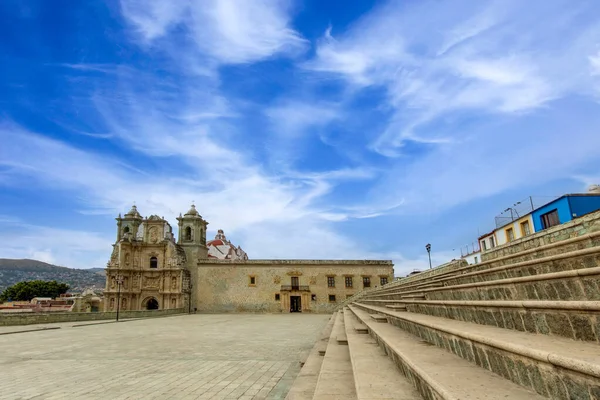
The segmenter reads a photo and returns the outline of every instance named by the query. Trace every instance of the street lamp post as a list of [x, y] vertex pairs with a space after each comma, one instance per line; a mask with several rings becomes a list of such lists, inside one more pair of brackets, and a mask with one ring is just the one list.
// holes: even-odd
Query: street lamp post
[[116, 276], [116, 282], [118, 286], [117, 304], [116, 321], [117, 323], [119, 320], [120, 302], [121, 286], [123, 282], [123, 276], [119, 274], [119, 275]]
[[431, 258], [430, 254], [431, 250], [431, 243], [430, 245], [429, 243], [425, 246], [428, 253], [428, 254], [430, 269], [432, 269]]
[[192, 295], [192, 291], [193, 285], [190, 281], [189, 286], [189, 293], [188, 297], [189, 301], [188, 302], [189, 304], [188, 309], [188, 313], [191, 314], [191, 309]]

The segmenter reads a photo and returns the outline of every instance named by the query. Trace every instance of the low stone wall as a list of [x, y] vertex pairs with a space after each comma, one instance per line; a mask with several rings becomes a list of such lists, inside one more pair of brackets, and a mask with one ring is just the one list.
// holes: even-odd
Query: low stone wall
[[[116, 319], [116, 312], [96, 312], [82, 313], [68, 312], [64, 313], [60, 312], [54, 312], [50, 313], [26, 313], [18, 314], [14, 313], [8, 314], [0, 314], [0, 326], [26, 325], [47, 323], [70, 322], [74, 322]], [[119, 319], [160, 317], [162, 316], [186, 313], [186, 309], [179, 308], [177, 309], [155, 310], [121, 311], [119, 314]]]
[[566, 304], [550, 301], [528, 301], [506, 302], [499, 301], [479, 302], [455, 302], [449, 301], [438, 304], [430, 304], [435, 302], [427, 302], [407, 303], [406, 307], [409, 312], [447, 318], [525, 332], [565, 337], [576, 340], [587, 341], [600, 341], [600, 303], [581, 302], [573, 301]]

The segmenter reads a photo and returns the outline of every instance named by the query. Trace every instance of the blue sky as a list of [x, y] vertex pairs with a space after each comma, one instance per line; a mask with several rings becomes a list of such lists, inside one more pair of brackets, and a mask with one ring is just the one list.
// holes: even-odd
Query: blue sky
[[193, 202], [209, 223], [209, 238], [220, 228], [252, 258], [392, 258], [398, 275], [426, 265], [425, 243], [432, 243], [434, 262], [440, 263], [457, 256], [460, 247], [476, 241], [477, 234], [492, 230], [495, 214], [527, 196], [550, 196], [582, 191], [600, 180], [600, 6], [597, 1], [460, 1], [307, 1], [179, 0], [65, 1], [3, 0], [0, 9], [0, 257], [39, 259], [75, 268], [104, 267], [115, 238], [115, 217], [135, 203], [143, 215], [159, 214], [175, 225], [175, 217]]

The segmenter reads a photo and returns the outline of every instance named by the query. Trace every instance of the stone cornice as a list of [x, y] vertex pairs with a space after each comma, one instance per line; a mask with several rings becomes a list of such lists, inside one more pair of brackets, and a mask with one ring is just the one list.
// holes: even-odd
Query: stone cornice
[[205, 265], [233, 265], [272, 266], [313, 266], [317, 267], [321, 266], [344, 265], [350, 265], [359, 266], [363, 265], [376, 266], [393, 266], [392, 260], [318, 260], [296, 259], [286, 259], [284, 260], [272, 259], [232, 260], [208, 259], [198, 259], [197, 262], [198, 266]]

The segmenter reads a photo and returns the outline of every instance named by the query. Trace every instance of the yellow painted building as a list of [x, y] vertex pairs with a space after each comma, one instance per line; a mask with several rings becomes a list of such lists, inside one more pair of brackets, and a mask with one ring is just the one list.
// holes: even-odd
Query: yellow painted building
[[528, 214], [505, 225], [495, 230], [494, 234], [496, 245], [502, 245], [512, 241], [534, 233], [534, 227], [532, 218], [532, 214]]

